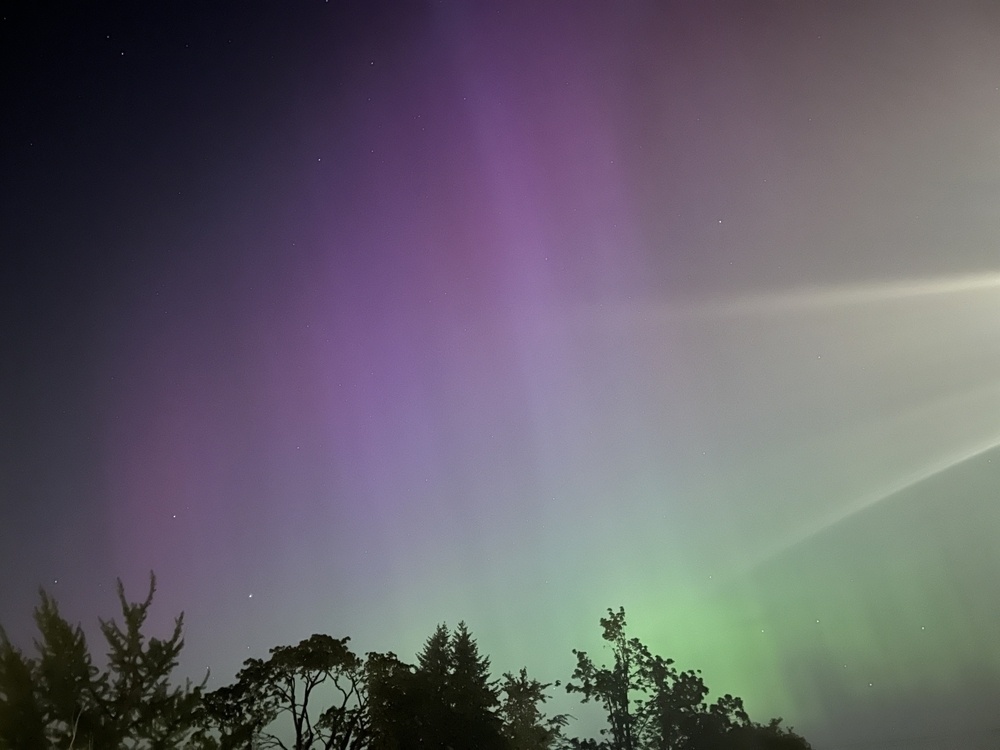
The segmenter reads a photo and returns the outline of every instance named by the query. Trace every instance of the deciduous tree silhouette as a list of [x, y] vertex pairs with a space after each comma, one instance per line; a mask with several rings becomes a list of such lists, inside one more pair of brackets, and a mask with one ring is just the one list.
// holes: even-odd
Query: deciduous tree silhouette
[[370, 729], [370, 747], [374, 750], [397, 750], [400, 746], [399, 738], [405, 736], [408, 728], [405, 723], [418, 710], [416, 706], [406, 705], [409, 698], [408, 690], [413, 668], [399, 660], [392, 652], [386, 654], [374, 653], [368, 654], [364, 668], [368, 699], [367, 710]]
[[[284, 748], [288, 750], [354, 750], [367, 746], [369, 732], [366, 711], [366, 686], [361, 661], [348, 647], [348, 638], [336, 639], [331, 636], [316, 634], [294, 646], [280, 646], [271, 649], [268, 660], [248, 659], [239, 673], [235, 684], [218, 689], [204, 696], [207, 719], [221, 732], [220, 745], [225, 750], [240, 748]], [[317, 707], [319, 693], [330, 701], [326, 708]], [[286, 732], [291, 744], [285, 743]]]
[[548, 698], [546, 690], [553, 685], [528, 678], [526, 670], [522, 667], [517, 676], [505, 672], [500, 688], [502, 696], [500, 714], [503, 721], [502, 731], [510, 750], [551, 750], [563, 743], [562, 729], [568, 722], [568, 716], [561, 714], [550, 717], [546, 716], [541, 707]]
[[602, 638], [611, 644], [613, 659], [612, 667], [597, 666], [586, 652], [574, 649], [577, 665], [570, 682], [566, 686], [567, 692], [581, 694], [583, 702], [598, 701], [605, 707], [609, 727], [601, 730], [602, 735], [610, 737], [610, 746], [616, 750], [637, 750], [640, 731], [639, 721], [643, 702], [651, 692], [649, 677], [655, 667], [666, 673], [673, 661], [653, 657], [645, 646], [636, 638], [628, 639], [625, 634], [625, 614], [622, 608], [617, 613], [609, 609], [607, 618], [601, 618]]
[[811, 750], [811, 744], [791, 729], [781, 726], [781, 718], [773, 719], [766, 725], [753, 724], [733, 730], [724, 739], [724, 743], [718, 746], [720, 750]]
[[611, 644], [613, 664], [597, 666], [586, 652], [574, 650], [578, 664], [566, 688], [568, 692], [581, 694], [583, 702], [599, 701], [607, 712], [608, 729], [601, 730], [604, 741], [575, 741], [576, 747], [597, 750], [808, 750], [809, 746], [801, 737], [781, 728], [779, 719], [764, 727], [751, 722], [740, 699], [727, 694], [709, 706], [705, 701], [708, 690], [698, 671], [679, 671], [672, 660], [655, 655], [636, 638], [627, 638], [625, 612], [621, 607], [617, 612], [608, 609], [608, 617], [600, 619], [603, 639]]

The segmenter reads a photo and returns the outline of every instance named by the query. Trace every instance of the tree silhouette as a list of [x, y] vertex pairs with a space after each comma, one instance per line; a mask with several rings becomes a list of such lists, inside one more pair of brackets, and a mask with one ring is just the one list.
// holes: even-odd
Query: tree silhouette
[[[570, 682], [566, 686], [567, 692], [581, 694], [583, 702], [598, 701], [605, 707], [609, 728], [601, 730], [601, 735], [610, 736], [610, 746], [616, 750], [637, 750], [638, 718], [637, 709], [641, 708], [642, 696], [649, 692], [648, 675], [653, 670], [652, 657], [646, 647], [637, 639], [627, 639], [625, 635], [625, 614], [622, 608], [616, 613], [609, 609], [607, 618], [601, 618], [602, 638], [611, 644], [614, 662], [611, 667], [597, 666], [586, 652], [574, 649], [577, 665]], [[666, 671], [673, 661], [657, 658], [656, 667]]]
[[509, 750], [550, 750], [563, 743], [562, 729], [568, 722], [568, 717], [562, 714], [547, 718], [540, 707], [548, 698], [546, 690], [553, 685], [528, 678], [526, 670], [522, 667], [517, 676], [506, 672], [500, 686], [502, 697], [500, 715], [503, 721], [502, 731], [507, 743]]
[[394, 658], [381, 657], [372, 673], [370, 713], [375, 741], [373, 747], [389, 750], [408, 750], [412, 748], [445, 749], [474, 748], [485, 750], [500, 750], [505, 747], [501, 720], [497, 713], [499, 698], [496, 686], [490, 679], [488, 658], [480, 654], [476, 643], [466, 625], [461, 622], [453, 634], [443, 624], [438, 626], [418, 654], [416, 666], [403, 665]]
[[8, 640], [5, 633], [0, 628], [0, 748], [22, 748], [26, 750], [46, 750], [49, 746], [47, 737], [45, 709], [36, 692], [37, 663], [24, 657]]
[[477, 644], [464, 622], [460, 622], [451, 638], [450, 645], [451, 671], [448, 682], [446, 696], [459, 724], [469, 728], [475, 727], [480, 736], [480, 742], [494, 743], [494, 738], [499, 736], [501, 722], [496, 712], [500, 702], [496, 683], [491, 680], [489, 657], [480, 654]]
[[[239, 673], [235, 684], [218, 689], [205, 696], [207, 721], [220, 731], [220, 745], [225, 750], [240, 748], [284, 748], [288, 750], [352, 750], [367, 746], [368, 724], [365, 711], [366, 689], [361, 660], [348, 648], [348, 638], [336, 639], [328, 635], [316, 634], [294, 646], [280, 646], [271, 649], [268, 660], [248, 659]], [[333, 700], [325, 709], [316, 708], [316, 700], [319, 691]], [[282, 738], [282, 730], [289, 731], [292, 738], [289, 745]]]
[[576, 747], [595, 750], [808, 750], [809, 746], [802, 737], [781, 728], [779, 719], [763, 726], [751, 722], [740, 699], [727, 694], [709, 706], [704, 702], [709, 690], [697, 671], [679, 671], [672, 660], [655, 655], [636, 638], [627, 638], [625, 611], [621, 608], [616, 612], [609, 608], [607, 617], [600, 620], [603, 639], [611, 644], [613, 661], [611, 666], [597, 666], [586, 652], [574, 650], [578, 662], [571, 681], [566, 686], [567, 692], [580, 694], [584, 702], [599, 701], [607, 713], [608, 728], [600, 730], [604, 740], [576, 740]]
[[38, 658], [27, 657], [19, 651], [0, 628], [0, 747], [22, 750], [41, 748], [129, 747], [138, 750], [165, 750], [179, 746], [193, 736], [200, 706], [202, 686], [171, 687], [168, 681], [182, 649], [183, 614], [177, 617], [169, 639], [146, 638], [143, 629], [155, 591], [155, 577], [151, 572], [148, 594], [143, 602], [129, 603], [120, 580], [116, 583], [123, 624], [113, 620], [99, 622], [109, 650], [106, 671], [95, 667], [80, 625], [73, 626], [60, 615], [56, 602], [43, 590], [34, 614], [40, 637], [36, 642]]
[[402, 662], [391, 652], [386, 654], [369, 653], [365, 662], [364, 671], [368, 697], [367, 710], [370, 733], [370, 747], [374, 750], [397, 750], [400, 746], [399, 738], [407, 736], [406, 720], [417, 711], [417, 707], [406, 704], [410, 696], [409, 689], [413, 667]]
[[754, 724], [737, 728], [731, 731], [724, 739], [724, 744], [719, 745], [720, 750], [811, 750], [811, 744], [791, 729], [782, 727], [780, 717], [772, 720], [766, 725]]
[[452, 660], [451, 637], [447, 626], [442, 623], [437, 626], [433, 634], [429, 636], [421, 650], [417, 655], [417, 671], [422, 676], [426, 686], [433, 694], [443, 700], [452, 673]]
[[293, 646], [272, 647], [267, 659], [246, 659], [234, 683], [206, 694], [203, 685], [174, 687], [168, 682], [183, 646], [183, 615], [177, 617], [168, 639], [149, 638], [143, 632], [157, 583], [151, 573], [148, 595], [142, 602], [128, 603], [120, 580], [117, 589], [122, 621], [100, 620], [100, 629], [109, 649], [105, 669], [95, 666], [82, 629], [62, 618], [55, 601], [42, 589], [34, 615], [38, 629], [37, 656], [25, 656], [0, 629], [0, 750], [266, 750], [704, 750], [811, 750], [808, 742], [776, 719], [763, 726], [751, 721], [740, 698], [727, 694], [708, 705], [708, 689], [698, 671], [680, 671], [672, 660], [653, 654], [638, 638], [628, 638], [623, 607], [600, 619], [603, 639], [611, 646], [611, 664], [597, 664], [586, 652], [574, 650], [577, 665], [565, 689], [604, 706], [608, 722], [599, 739], [570, 739], [563, 734], [568, 715], [547, 716], [542, 709], [552, 685], [529, 678], [525, 669], [492, 680], [489, 661], [463, 621], [453, 632], [441, 623], [427, 639], [411, 665], [390, 653], [368, 653], [363, 661], [349, 649], [349, 639], [316, 634]]

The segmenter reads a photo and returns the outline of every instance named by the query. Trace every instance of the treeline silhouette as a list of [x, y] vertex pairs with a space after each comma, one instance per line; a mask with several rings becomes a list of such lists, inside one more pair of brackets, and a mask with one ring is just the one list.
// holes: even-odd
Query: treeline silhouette
[[[494, 678], [489, 661], [464, 623], [451, 630], [442, 623], [427, 639], [414, 664], [405, 662], [391, 652], [356, 655], [347, 639], [318, 633], [294, 645], [272, 647], [267, 659], [248, 658], [232, 684], [210, 691], [205, 684], [171, 684], [183, 645], [183, 615], [177, 617], [170, 638], [147, 637], [143, 629], [155, 591], [156, 579], [151, 573], [148, 594], [142, 602], [129, 602], [118, 580], [121, 620], [99, 621], [109, 650], [105, 669], [95, 666], [81, 627], [64, 620], [54, 600], [43, 590], [34, 614], [39, 634], [36, 657], [23, 654], [0, 627], [0, 750], [120, 750], [253, 750], [272, 748], [287, 750], [668, 750], [807, 750], [809, 743], [775, 719], [764, 725], [750, 721], [740, 698], [725, 695], [708, 705], [708, 689], [697, 671], [680, 671], [671, 660], [653, 654], [637, 638], [628, 638], [623, 608], [599, 620], [612, 654], [610, 664], [597, 664], [586, 652], [574, 650], [577, 666], [566, 685], [530, 679], [525, 669]], [[570, 737], [571, 716], [546, 714], [545, 704], [555, 686], [602, 705], [608, 723], [597, 738]]]

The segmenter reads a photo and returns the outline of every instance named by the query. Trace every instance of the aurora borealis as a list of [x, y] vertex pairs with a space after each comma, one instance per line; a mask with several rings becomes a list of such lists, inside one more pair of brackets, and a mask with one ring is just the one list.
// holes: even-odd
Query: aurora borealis
[[[497, 672], [525, 667], [543, 681], [568, 678], [575, 648], [598, 650], [598, 617], [623, 604], [633, 633], [685, 668], [701, 668], [711, 689], [743, 696], [754, 719], [782, 715], [819, 748], [908, 747], [995, 746], [1000, 680], [1000, 505], [995, 501], [1000, 473], [1000, 7], [991, 2], [502, 2], [356, 3], [300, 1], [10, 10], [3, 22], [2, 266], [0, 624], [26, 643], [38, 585], [54, 593], [68, 618], [91, 624], [113, 613], [116, 576], [137, 596], [154, 568], [162, 623], [186, 611], [185, 673], [226, 683], [244, 659], [319, 632], [351, 637], [355, 651], [391, 650], [408, 659], [438, 622], [466, 620]], [[556, 708], [578, 706], [557, 691]]]

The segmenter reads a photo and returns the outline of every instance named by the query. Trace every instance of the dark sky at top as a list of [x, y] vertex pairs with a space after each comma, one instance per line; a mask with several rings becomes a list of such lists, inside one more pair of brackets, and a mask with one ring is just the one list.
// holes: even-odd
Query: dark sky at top
[[743, 695], [754, 718], [783, 715], [819, 747], [995, 747], [1000, 726], [998, 446], [1000, 442], [1000, 252], [1000, 7], [992, 2], [510, 2], [358, 3], [291, 0], [287, 2], [19, 3], [0, 12], [0, 576], [0, 624], [27, 646], [38, 585], [54, 592], [68, 617], [91, 624], [113, 612], [116, 576], [138, 597], [149, 569], [158, 571], [160, 627], [187, 611], [186, 673], [228, 682], [243, 659], [318, 632], [351, 636], [356, 649], [413, 654], [437, 622], [466, 620], [499, 671], [526, 666], [543, 681], [569, 677], [573, 648], [599, 648], [597, 620], [608, 607], [626, 606], [634, 633], [684, 667], [701, 668], [711, 689]]

